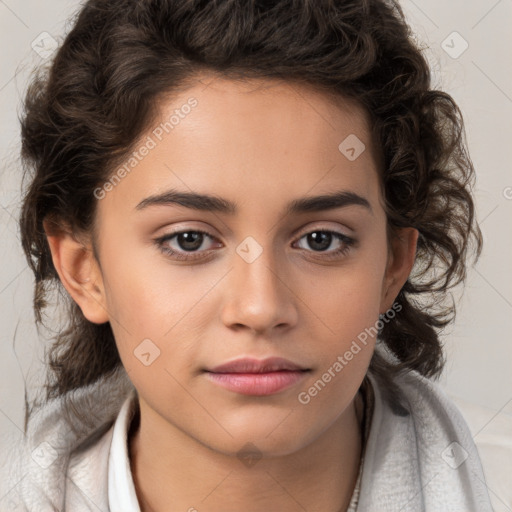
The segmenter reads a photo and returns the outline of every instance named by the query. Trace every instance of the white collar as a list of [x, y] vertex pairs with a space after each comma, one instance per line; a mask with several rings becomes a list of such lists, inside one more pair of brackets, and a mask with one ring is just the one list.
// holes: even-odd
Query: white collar
[[109, 455], [108, 470], [108, 491], [109, 509], [113, 511], [134, 512], [141, 512], [136, 493], [131, 471], [127, 440], [129, 428], [137, 406], [137, 396], [134, 390], [128, 397], [123, 404], [113, 427], [113, 436]]

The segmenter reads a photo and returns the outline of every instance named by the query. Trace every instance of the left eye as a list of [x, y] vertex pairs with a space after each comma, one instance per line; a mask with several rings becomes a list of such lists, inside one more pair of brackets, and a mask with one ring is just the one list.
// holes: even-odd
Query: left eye
[[305, 239], [309, 246], [315, 250], [312, 252], [327, 252], [327, 250], [334, 242], [338, 242], [339, 247], [329, 252], [330, 255], [339, 254], [347, 250], [353, 244], [354, 240], [351, 238], [341, 233], [325, 230], [316, 230], [303, 235], [298, 241]]

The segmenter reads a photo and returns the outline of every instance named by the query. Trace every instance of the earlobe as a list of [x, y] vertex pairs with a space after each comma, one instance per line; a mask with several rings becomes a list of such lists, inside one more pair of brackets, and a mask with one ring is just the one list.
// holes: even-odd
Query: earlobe
[[383, 314], [391, 307], [398, 294], [408, 278], [414, 264], [419, 233], [417, 229], [413, 228], [401, 228], [394, 233], [391, 242], [390, 252], [383, 282], [380, 313]]
[[103, 281], [100, 269], [89, 244], [79, 240], [70, 230], [66, 230], [44, 220], [43, 224], [52, 256], [52, 261], [62, 283], [72, 298], [78, 304], [87, 320], [100, 325], [110, 320], [106, 305]]

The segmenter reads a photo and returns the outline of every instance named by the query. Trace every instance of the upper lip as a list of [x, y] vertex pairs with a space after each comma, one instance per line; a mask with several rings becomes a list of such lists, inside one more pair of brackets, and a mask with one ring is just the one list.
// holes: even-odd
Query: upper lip
[[241, 358], [219, 365], [207, 370], [207, 371], [215, 373], [262, 373], [285, 370], [296, 371], [308, 370], [296, 364], [289, 360], [279, 357], [270, 357], [262, 360], [251, 358]]

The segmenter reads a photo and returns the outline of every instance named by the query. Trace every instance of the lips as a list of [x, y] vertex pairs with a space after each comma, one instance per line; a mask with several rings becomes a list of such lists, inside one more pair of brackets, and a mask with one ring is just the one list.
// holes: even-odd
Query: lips
[[219, 365], [207, 371], [215, 373], [265, 373], [285, 370], [292, 371], [304, 371], [308, 370], [286, 359], [278, 357], [272, 357], [262, 360], [247, 358], [243, 358]]
[[310, 369], [302, 367], [286, 359], [277, 357], [273, 357], [262, 360], [244, 358], [219, 365], [206, 371], [205, 375], [212, 382], [222, 387], [238, 394], [260, 396], [270, 395], [289, 388], [304, 379]]

